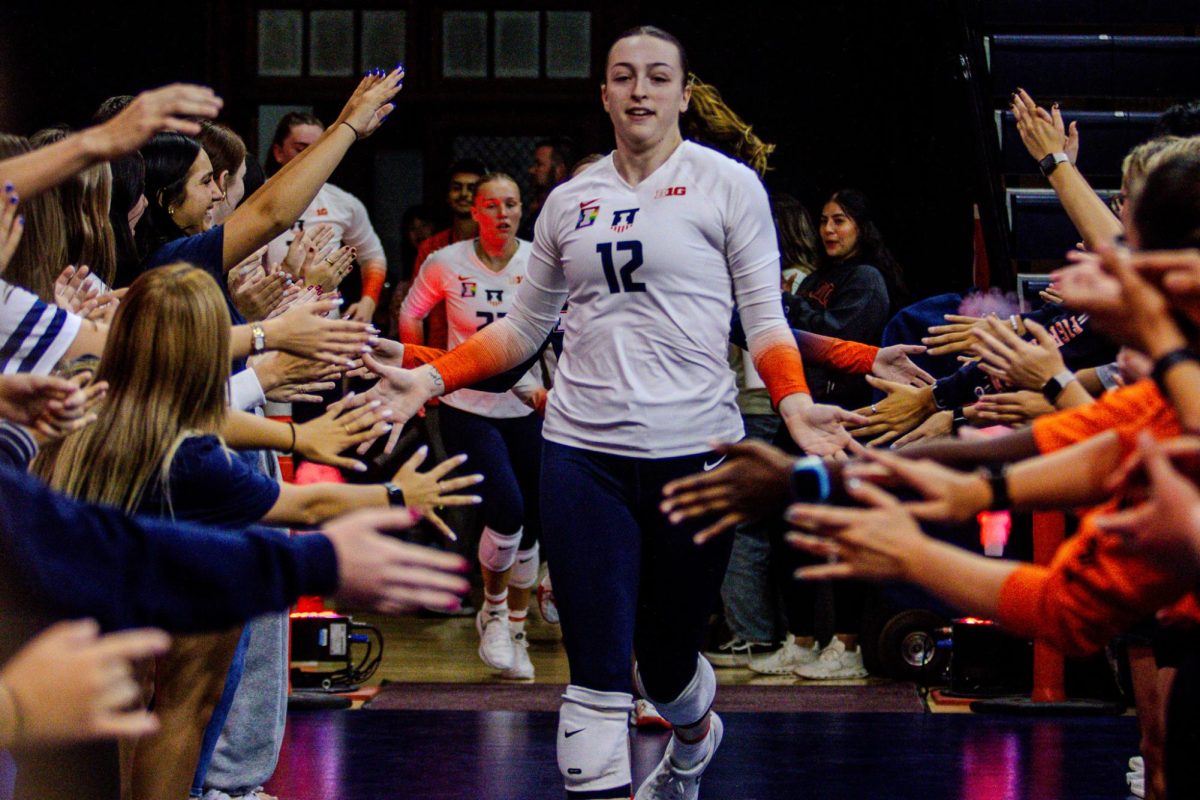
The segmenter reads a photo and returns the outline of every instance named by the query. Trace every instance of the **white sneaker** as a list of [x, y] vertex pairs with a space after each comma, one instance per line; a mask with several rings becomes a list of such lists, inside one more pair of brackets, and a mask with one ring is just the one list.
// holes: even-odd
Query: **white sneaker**
[[798, 667], [795, 671], [797, 675], [810, 680], [831, 680], [861, 678], [866, 677], [868, 673], [864, 665], [861, 650], [848, 652], [843, 642], [835, 637], [820, 653], [814, 662]]
[[688, 770], [680, 770], [671, 763], [671, 756], [676, 743], [673, 735], [662, 759], [652, 773], [640, 786], [635, 796], [635, 800], [697, 800], [701, 775], [708, 765], [720, 744], [723, 734], [723, 724], [717, 713], [712, 713], [710, 720], [710, 729], [707, 739], [710, 745], [709, 752], [700, 763]]
[[1127, 781], [1130, 794], [1138, 798], [1145, 798], [1145, 788], [1144, 773], [1131, 772], [1127, 774]]
[[507, 670], [513, 667], [515, 655], [507, 613], [494, 614], [481, 610], [476, 614], [476, 628], [480, 638], [479, 655], [484, 663], [496, 670]]
[[1128, 762], [1128, 769], [1132, 772], [1144, 773], [1145, 771], [1144, 758], [1139, 755], [1130, 758]]
[[657, 710], [651, 702], [643, 698], [636, 698], [630, 717], [630, 726], [637, 728], [658, 728], [671, 731], [672, 725]]
[[728, 641], [720, 645], [714, 650], [705, 650], [702, 655], [716, 668], [743, 667], [747, 666], [753, 658], [768, 655], [774, 653], [776, 649], [774, 644], [770, 642], [747, 641], [735, 636]]
[[812, 663], [817, 659], [819, 648], [815, 643], [812, 647], [802, 647], [793, 640], [789, 640], [774, 652], [751, 658], [748, 664], [750, 670], [757, 673], [767, 675], [791, 675], [801, 666]]
[[512, 666], [502, 672], [501, 677], [508, 680], [533, 680], [535, 676], [535, 670], [528, 653], [528, 641], [524, 632], [515, 634], [512, 638], [513, 652], [514, 656]]
[[560, 624], [560, 620], [549, 573], [547, 573], [539, 583], [537, 590], [537, 600], [540, 614], [546, 623], [555, 625]]

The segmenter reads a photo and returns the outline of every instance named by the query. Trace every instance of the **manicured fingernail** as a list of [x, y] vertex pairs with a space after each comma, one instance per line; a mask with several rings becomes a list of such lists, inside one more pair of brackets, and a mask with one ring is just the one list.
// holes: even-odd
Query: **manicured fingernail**
[[675, 512], [670, 514], [668, 518], [672, 524], [677, 524], [684, 518], [680, 512]]
[[389, 418], [393, 415], [393, 411], [390, 409], [384, 409], [381, 413], [382, 418]]
[[363, 472], [367, 471], [367, 466], [360, 462], [356, 462], [354, 468], [355, 471], [359, 472]]
[[862, 487], [861, 480], [857, 478], [851, 478], [846, 481], [846, 488], [850, 490], [856, 490]]
[[23, 215], [19, 215], [17, 218], [18, 225], [19, 224], [23, 226], [25, 222]]
[[389, 423], [385, 423], [382, 427], [383, 432], [388, 432], [392, 430], [393, 426], [393, 425]]
[[14, 190], [14, 185], [10, 182], [5, 182], [5, 191], [11, 194]]
[[428, 451], [428, 446], [426, 445], [422, 445], [418, 450], [417, 452], [422, 455], [426, 454]]
[[15, 205], [19, 202], [19, 198], [16, 194], [12, 194], [10, 198], [10, 203], [14, 205]]

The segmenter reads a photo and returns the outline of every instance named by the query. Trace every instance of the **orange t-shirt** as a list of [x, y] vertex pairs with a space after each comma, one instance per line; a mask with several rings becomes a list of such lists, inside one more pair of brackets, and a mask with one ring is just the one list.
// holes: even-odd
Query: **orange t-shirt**
[[[1048, 566], [1022, 564], [1003, 583], [999, 600], [999, 622], [1015, 634], [1045, 640], [1066, 654], [1084, 654], [1102, 648], [1113, 636], [1160, 609], [1168, 609], [1173, 616], [1200, 621], [1200, 607], [1194, 594], [1195, 578], [1165, 570], [1126, 548], [1118, 537], [1108, 535], [1095, 526], [1095, 518], [1119, 508], [1119, 498], [1114, 498], [1084, 514], [1078, 533], [1061, 546]], [[1177, 415], [1150, 379], [1110, 392], [1093, 404], [1041, 417], [1033, 423], [1033, 435], [1040, 452], [1046, 453], [1067, 447], [1109, 430], [1117, 432], [1124, 455], [1134, 451], [1138, 434], [1144, 430], [1161, 440], [1182, 434]]]

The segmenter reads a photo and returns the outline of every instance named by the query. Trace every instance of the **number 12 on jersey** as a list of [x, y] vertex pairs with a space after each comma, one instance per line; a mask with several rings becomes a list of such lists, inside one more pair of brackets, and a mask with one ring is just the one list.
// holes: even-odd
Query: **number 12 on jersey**
[[613, 251], [614, 243], [609, 242], [597, 244], [596, 248], [601, 258], [602, 266], [608, 287], [612, 293], [629, 292], [646, 292], [646, 284], [633, 280], [632, 273], [643, 265], [643, 255], [642, 242], [635, 240], [615, 242], [615, 248], [618, 253], [626, 251], [630, 254], [625, 264], [618, 269], [615, 264]]

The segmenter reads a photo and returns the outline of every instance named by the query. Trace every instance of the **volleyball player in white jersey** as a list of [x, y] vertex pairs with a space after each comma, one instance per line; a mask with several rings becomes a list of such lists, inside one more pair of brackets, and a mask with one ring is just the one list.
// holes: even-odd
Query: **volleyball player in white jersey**
[[[532, 587], [536, 584], [539, 570], [538, 545], [540, 527], [537, 507], [541, 444], [541, 414], [547, 396], [536, 364], [511, 391], [496, 394], [463, 388], [442, 397], [441, 429], [448, 451], [468, 453], [471, 463], [484, 475], [482, 512], [485, 524], [477, 551], [484, 580], [485, 604], [476, 617], [481, 659], [508, 679], [532, 679], [535, 671], [528, 655], [524, 629]], [[423, 320], [436, 305], [445, 301], [451, 349], [511, 311], [519, 285], [524, 280], [531, 247], [516, 237], [522, 213], [520, 189], [510, 175], [489, 173], [476, 184], [472, 215], [478, 226], [478, 236], [437, 250], [424, 264], [400, 309], [400, 332], [403, 343], [423, 344]]]
[[711, 711], [716, 686], [712, 668], [698, 653], [729, 555], [728, 538], [697, 547], [691, 539], [710, 519], [672, 526], [659, 510], [663, 485], [674, 478], [719, 464], [707, 443], [743, 436], [733, 377], [727, 365], [728, 325], [735, 300], [747, 332], [750, 355], [791, 433], [806, 452], [833, 455], [850, 442], [842, 424], [859, 418], [838, 408], [813, 404], [803, 378], [801, 358], [780, 307], [778, 247], [765, 190], [752, 170], [708, 148], [682, 140], [679, 121], [690, 99], [684, 50], [674, 37], [656, 28], [637, 28], [619, 37], [608, 53], [602, 100], [614, 126], [617, 150], [550, 194], [537, 223], [529, 269], [512, 312], [445, 356], [412, 371], [390, 368], [367, 355], [364, 360], [382, 377], [375, 390], [402, 420], [415, 414], [426, 400], [521, 363], [542, 344], [568, 298], [564, 346], [545, 420], [542, 481], [543, 546], [555, 573], [555, 592], [571, 674], [560, 713], [557, 756], [570, 798], [629, 798], [631, 781], [626, 721], [632, 702], [629, 663], [636, 652], [638, 688], [675, 727], [663, 760], [637, 791], [638, 800], [698, 797], [700, 778], [722, 738], [722, 722]]

